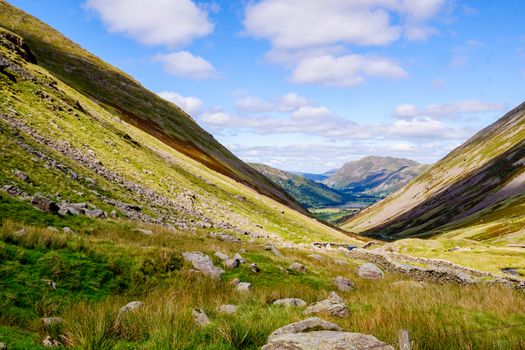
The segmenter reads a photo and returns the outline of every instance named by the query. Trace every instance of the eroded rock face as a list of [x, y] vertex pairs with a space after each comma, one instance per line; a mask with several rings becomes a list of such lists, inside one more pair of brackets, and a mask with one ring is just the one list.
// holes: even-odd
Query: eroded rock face
[[344, 302], [342, 298], [335, 292], [331, 292], [328, 298], [326, 299], [310, 305], [303, 313], [307, 315], [319, 313], [325, 313], [336, 317], [347, 318], [349, 315], [349, 310], [347, 306]]
[[333, 278], [333, 282], [336, 287], [337, 287], [339, 291], [344, 292], [348, 292], [356, 289], [356, 286], [354, 282], [348, 279], [341, 276], [336, 276], [338, 277]]
[[222, 273], [225, 271], [216, 267], [213, 263], [210, 257], [206, 255], [201, 252], [196, 251], [194, 252], [186, 252], [182, 253], [184, 259], [192, 264], [195, 269], [212, 278], [219, 280]]
[[307, 305], [306, 302], [300, 299], [296, 298], [286, 298], [282, 299], [279, 299], [274, 301], [273, 304], [276, 305], [281, 305], [295, 307], [303, 307]]
[[362, 278], [369, 279], [379, 279], [383, 278], [384, 274], [382, 270], [378, 268], [375, 264], [371, 263], [366, 263], [358, 267], [357, 271], [358, 275]]

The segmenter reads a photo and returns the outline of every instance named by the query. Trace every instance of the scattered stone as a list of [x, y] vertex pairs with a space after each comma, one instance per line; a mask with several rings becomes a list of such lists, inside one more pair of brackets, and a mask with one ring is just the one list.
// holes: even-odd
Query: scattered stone
[[225, 267], [230, 270], [235, 269], [240, 266], [240, 261], [237, 259], [229, 259], [225, 261], [224, 264]]
[[225, 261], [229, 259], [229, 258], [226, 254], [219, 252], [215, 252], [215, 254], [214, 255], [222, 261]]
[[74, 231], [70, 228], [66, 226], [66, 227], [63, 228], [63, 231], [68, 234], [74, 234]]
[[265, 246], [265, 250], [269, 250], [270, 251], [275, 255], [279, 257], [283, 257], [282, 253], [274, 246], [276, 245], [270, 244], [266, 244]]
[[0, 343], [0, 350], [7, 350], [7, 345], [5, 343], [1, 342]]
[[210, 257], [198, 251], [192, 252], [186, 252], [182, 253], [184, 260], [191, 262], [194, 268], [200, 271], [206, 275], [215, 279], [219, 280], [221, 275], [225, 271], [216, 267], [213, 263]]
[[56, 289], [57, 286], [55, 282], [51, 280], [47, 279], [42, 279], [43, 282], [47, 285], [54, 289]]
[[26, 182], [29, 182], [30, 180], [29, 176], [25, 173], [17, 169], [13, 171], [15, 172], [14, 173], [17, 177]]
[[211, 237], [225, 242], [232, 243], [240, 243], [241, 241], [240, 239], [232, 235], [226, 233], [218, 232], [212, 232], [208, 235]]
[[418, 281], [397, 281], [392, 283], [392, 286], [406, 288], [414, 288], [421, 289], [426, 287], [426, 283]]
[[58, 340], [54, 339], [47, 335], [43, 341], [44, 348], [45, 347], [58, 347], [62, 345]]
[[63, 322], [63, 319], [59, 317], [45, 317], [47, 318], [42, 318], [41, 321], [45, 326], [49, 326], [58, 324]]
[[108, 216], [106, 214], [103, 210], [99, 209], [89, 210], [90, 209], [85, 209], [84, 212], [86, 216], [95, 218], [104, 219]]
[[354, 282], [346, 278], [341, 276], [336, 276], [338, 277], [333, 278], [333, 282], [338, 289], [342, 292], [348, 292], [356, 289], [356, 286]]
[[369, 279], [379, 279], [383, 278], [384, 274], [382, 270], [378, 268], [375, 264], [371, 263], [366, 263], [358, 267], [357, 271], [358, 275], [362, 278]]
[[238, 253], [236, 253], [233, 258], [239, 260], [240, 264], [244, 264], [247, 263], [247, 260], [244, 258]]
[[328, 298], [326, 299], [310, 305], [304, 312], [306, 315], [318, 313], [326, 313], [332, 316], [346, 318], [349, 316], [349, 310], [347, 306], [344, 302], [342, 298], [334, 292], [331, 292]]
[[289, 270], [301, 273], [305, 273], [307, 272], [307, 268], [302, 264], [298, 262], [293, 262], [288, 268]]
[[60, 209], [58, 205], [54, 202], [44, 197], [39, 194], [35, 194], [31, 200], [31, 204], [45, 212], [56, 214], [57, 214]]
[[48, 226], [47, 229], [49, 231], [55, 232], [59, 232], [60, 231], [56, 228], [52, 226]]
[[210, 324], [211, 322], [208, 317], [202, 309], [195, 309], [193, 310], [192, 311], [192, 315], [194, 320], [196, 324], [202, 328], [203, 328]]
[[137, 232], [142, 234], [145, 235], [152, 235], [153, 233], [153, 231], [145, 229], [136, 229]]
[[249, 265], [250, 270], [254, 273], [259, 273], [260, 271], [260, 269], [256, 263], [253, 263]]
[[274, 300], [273, 305], [281, 305], [295, 307], [303, 307], [307, 305], [306, 302], [300, 299], [296, 298], [286, 298], [282, 299]]
[[251, 283], [247, 282], [239, 282], [236, 286], [236, 290], [242, 292], [246, 292], [250, 291], [252, 287]]
[[322, 259], [322, 257], [318, 254], [312, 254], [308, 255], [308, 257], [316, 260], [321, 261]]
[[347, 261], [340, 259], [334, 259], [334, 263], [338, 265], [347, 265]]
[[133, 301], [120, 308], [119, 312], [122, 313], [126, 313], [137, 310], [138, 309], [142, 307], [143, 307], [144, 303], [140, 301]]
[[241, 281], [237, 278], [235, 278], [231, 280], [230, 283], [233, 286], [238, 286], [240, 282]]
[[27, 233], [26, 229], [23, 228], [13, 233], [13, 235], [17, 237], [21, 237], [27, 234]]
[[218, 307], [217, 310], [219, 313], [230, 314], [236, 313], [238, 310], [238, 306], [230, 304], [226, 304]]

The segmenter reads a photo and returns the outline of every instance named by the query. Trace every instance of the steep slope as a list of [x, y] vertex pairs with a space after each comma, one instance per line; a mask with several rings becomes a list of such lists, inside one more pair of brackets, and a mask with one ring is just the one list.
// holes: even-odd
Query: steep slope
[[[43, 226], [51, 225], [66, 226], [80, 230], [91, 230], [97, 219], [109, 218], [132, 219], [141, 223], [160, 224], [186, 231], [207, 230], [218, 230], [255, 239], [286, 240], [305, 242], [321, 240], [348, 241], [348, 237], [270, 198], [265, 196], [227, 176], [215, 171], [172, 147], [163, 137], [158, 138], [123, 120], [117, 111], [59, 80], [45, 68], [34, 63], [31, 46], [14, 33], [0, 29], [0, 40], [0, 183], [0, 221], [8, 219]], [[258, 177], [269, 183], [265, 178], [251, 170]]]
[[153, 93], [147, 90], [129, 76], [99, 59], [39, 20], [9, 4], [5, 0], [0, 0], [0, 25], [24, 38], [39, 64], [65, 83], [94, 100], [120, 118], [150, 134], [184, 154], [204, 164], [210, 168], [254, 188], [261, 193], [267, 195], [300, 211], [304, 210], [288, 196], [263, 177], [237, 158], [210, 135], [196, 124], [192, 118], [175, 105], [162, 99]]
[[345, 164], [334, 174], [327, 179], [321, 181], [326, 185], [338, 189], [354, 193], [364, 193], [374, 195], [384, 195], [394, 192], [404, 186], [423, 171], [426, 166], [405, 158], [400, 158], [369, 156], [356, 161], [349, 162]]
[[299, 175], [278, 169], [262, 164], [250, 163], [250, 165], [273, 182], [280, 186], [297, 201], [307, 208], [316, 207], [324, 207], [335, 206], [343, 204], [347, 201], [345, 194]]
[[329, 177], [328, 175], [322, 174], [307, 173], [299, 172], [292, 172], [295, 174], [303, 177], [309, 180], [311, 180], [317, 182], [321, 182]]
[[507, 235], [512, 236], [517, 240], [524, 240], [525, 206], [525, 104], [522, 104], [488, 127], [481, 131], [426, 171], [404, 188], [349, 220], [343, 227], [350, 230], [394, 238], [418, 235], [428, 236], [453, 232], [466, 238], [487, 239]]

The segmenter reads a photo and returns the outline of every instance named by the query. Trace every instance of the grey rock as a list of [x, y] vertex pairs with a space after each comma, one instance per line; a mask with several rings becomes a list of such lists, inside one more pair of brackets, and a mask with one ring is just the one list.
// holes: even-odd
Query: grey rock
[[362, 278], [369, 279], [379, 279], [383, 278], [384, 274], [382, 270], [378, 268], [375, 264], [371, 263], [366, 263], [358, 267], [357, 271], [358, 275]]
[[58, 324], [63, 322], [63, 319], [59, 317], [44, 317], [46, 318], [42, 318], [41, 321], [45, 326], [48, 326]]
[[43, 343], [44, 347], [58, 347], [62, 346], [61, 342], [57, 341], [59, 340], [54, 339], [49, 336], [46, 336], [42, 343]]
[[226, 254], [219, 252], [215, 252], [215, 254], [214, 255], [221, 260], [224, 261], [228, 260], [229, 258]]
[[306, 302], [300, 299], [296, 298], [286, 298], [282, 299], [279, 299], [274, 301], [273, 304], [276, 305], [281, 305], [295, 307], [303, 307], [307, 305]]
[[349, 315], [349, 310], [347, 306], [344, 302], [342, 298], [334, 292], [331, 292], [328, 298], [326, 299], [310, 305], [303, 313], [307, 315], [319, 313], [325, 313], [336, 317], [347, 318]]
[[19, 230], [14, 232], [13, 235], [17, 237], [21, 237], [27, 234], [27, 232], [25, 228], [23, 228]]
[[307, 271], [307, 267], [302, 264], [298, 262], [293, 262], [288, 268], [289, 270], [301, 273], [306, 273]]
[[54, 281], [47, 279], [43, 279], [42, 281], [47, 285], [53, 289], [56, 289], [57, 285]]
[[55, 232], [59, 232], [60, 231], [56, 228], [52, 226], [48, 226], [46, 229], [49, 231]]
[[140, 301], [132, 301], [120, 308], [119, 311], [121, 313], [126, 313], [137, 310], [138, 309], [142, 307], [143, 307], [144, 303]]
[[238, 310], [238, 306], [236, 305], [228, 304], [224, 304], [226, 305], [222, 305], [217, 308], [217, 312], [227, 314], [232, 314], [237, 312]]
[[338, 277], [333, 278], [333, 282], [336, 287], [342, 292], [348, 292], [356, 289], [355, 283], [352, 281], [348, 279], [341, 276], [336, 276]]
[[212, 262], [211, 258], [201, 252], [196, 251], [194, 252], [186, 252], [182, 253], [184, 260], [191, 262], [192, 266], [196, 269], [200, 271], [204, 274], [215, 279], [219, 280], [221, 275], [225, 271], [216, 267]]
[[142, 234], [145, 235], [152, 235], [153, 233], [153, 231], [145, 229], [136, 229], [137, 232]]
[[224, 264], [225, 267], [230, 270], [235, 269], [238, 267], [239, 267], [240, 263], [238, 259], [229, 259], [225, 261]]
[[260, 269], [256, 263], [251, 263], [249, 266], [250, 270], [254, 273], [259, 273], [260, 271]]
[[312, 254], [308, 255], [308, 257], [316, 260], [321, 261], [322, 259], [322, 257], [318, 254]]
[[231, 280], [230, 283], [233, 286], [238, 286], [240, 282], [241, 281], [237, 278], [235, 278]]
[[47, 198], [46, 198], [39, 194], [35, 194], [31, 200], [31, 204], [45, 212], [56, 214], [57, 214], [60, 209], [58, 205], [54, 202]]
[[270, 251], [275, 255], [279, 257], [283, 257], [282, 253], [277, 249], [275, 245], [271, 244], [266, 244], [265, 246], [265, 250], [269, 250]]
[[311, 317], [304, 320], [289, 324], [278, 329], [271, 333], [268, 339], [271, 340], [284, 334], [293, 334], [309, 332], [319, 330], [342, 331], [342, 328], [338, 325], [334, 323], [323, 320], [317, 317]]
[[240, 292], [246, 292], [250, 291], [252, 287], [251, 283], [247, 282], [239, 282], [236, 286], [236, 290]]
[[192, 310], [192, 315], [195, 322], [199, 327], [203, 328], [210, 324], [211, 322], [205, 312], [201, 309], [196, 309]]
[[74, 231], [70, 228], [66, 226], [67, 227], [63, 227], [63, 232], [70, 234], [74, 234]]
[[90, 209], [85, 209], [84, 212], [86, 216], [96, 218], [104, 219], [107, 217], [104, 211], [100, 209], [88, 210]]
[[239, 260], [240, 263], [243, 264], [247, 263], [247, 260], [244, 258], [238, 253], [236, 253], [233, 258]]
[[334, 263], [338, 265], [346, 265], [348, 264], [347, 261], [340, 259], [334, 259]]
[[25, 173], [17, 169], [12, 172], [19, 178], [24, 181], [27, 182], [31, 181], [30, 180], [29, 176]]

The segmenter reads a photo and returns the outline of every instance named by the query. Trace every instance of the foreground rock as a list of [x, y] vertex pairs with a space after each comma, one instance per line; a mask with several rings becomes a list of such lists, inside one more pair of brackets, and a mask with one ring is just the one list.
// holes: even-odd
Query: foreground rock
[[305, 315], [320, 313], [325, 313], [332, 316], [343, 318], [347, 318], [349, 315], [349, 310], [347, 306], [344, 302], [342, 298], [335, 292], [331, 292], [328, 298], [326, 299], [310, 305], [304, 312]]
[[382, 270], [378, 268], [375, 264], [371, 263], [366, 263], [360, 266], [359, 266], [357, 270], [358, 274], [361, 278], [370, 279], [379, 279], [383, 278], [384, 274]]
[[140, 301], [133, 301], [120, 308], [120, 313], [128, 313], [128, 312], [136, 310], [140, 308], [144, 305], [144, 303]]
[[201, 309], [196, 309], [192, 310], [192, 315], [195, 322], [199, 327], [203, 328], [210, 324], [211, 322], [205, 312]]
[[211, 258], [201, 252], [196, 251], [194, 252], [186, 252], [182, 253], [184, 259], [192, 264], [195, 269], [212, 278], [218, 280], [220, 279], [221, 274], [225, 272], [225, 271], [215, 266], [212, 261]]
[[336, 287], [342, 292], [348, 292], [356, 289], [355, 283], [352, 281], [348, 279], [341, 276], [336, 276], [338, 277], [333, 278], [333, 282]]
[[274, 301], [273, 304], [276, 305], [281, 305], [293, 307], [303, 307], [307, 305], [306, 302], [300, 299], [296, 298], [287, 298], [283, 299], [279, 299]]
[[293, 262], [288, 268], [289, 270], [294, 271], [300, 273], [306, 273], [307, 271], [307, 267], [302, 264], [298, 262]]

